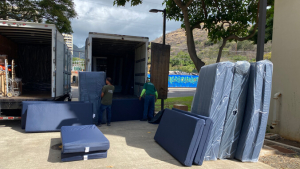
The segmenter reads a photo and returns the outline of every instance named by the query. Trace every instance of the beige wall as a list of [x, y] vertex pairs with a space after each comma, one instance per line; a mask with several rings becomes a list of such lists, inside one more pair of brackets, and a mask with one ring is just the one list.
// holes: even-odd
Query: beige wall
[[[274, 130], [270, 130], [271, 132], [278, 133], [285, 138], [293, 140], [300, 141], [300, 20], [299, 22], [300, 16], [300, 0], [275, 0], [275, 7], [274, 24], [273, 33], [272, 56], [272, 61], [274, 64], [273, 83], [272, 90], [272, 97], [277, 92], [281, 92], [282, 96], [279, 100], [280, 104], [278, 107], [277, 116], [280, 121]], [[272, 98], [271, 103], [270, 112], [268, 124], [271, 124], [273, 116], [274, 101]]]

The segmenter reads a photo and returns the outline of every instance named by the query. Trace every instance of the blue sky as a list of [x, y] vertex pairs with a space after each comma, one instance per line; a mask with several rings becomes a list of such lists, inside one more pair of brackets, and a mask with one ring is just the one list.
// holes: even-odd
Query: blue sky
[[[132, 7], [128, 4], [124, 7], [113, 6], [113, 0], [74, 0], [75, 4], [75, 8], [78, 14], [77, 18], [72, 20], [72, 27], [74, 32], [73, 37], [73, 43], [80, 47], [84, 46], [85, 40], [90, 32], [109, 33], [116, 34], [139, 36], [148, 37], [151, 41], [162, 35], [163, 25], [163, 18], [162, 13], [150, 13], [149, 10], [154, 8], [155, 9], [165, 9], [162, 5], [163, 0], [143, 0], [143, 4], [138, 6]], [[170, 32], [180, 28], [181, 23], [173, 21], [167, 21], [167, 26], [166, 28], [167, 32]]]

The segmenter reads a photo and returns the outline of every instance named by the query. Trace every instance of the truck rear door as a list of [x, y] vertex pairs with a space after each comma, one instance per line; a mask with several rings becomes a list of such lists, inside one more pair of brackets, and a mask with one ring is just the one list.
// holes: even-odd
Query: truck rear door
[[55, 80], [55, 96], [58, 97], [64, 95], [64, 65], [65, 47], [64, 38], [57, 30], [56, 33], [56, 48], [55, 46], [56, 52], [56, 56], [55, 60], [56, 68], [55, 75], [56, 73]]
[[143, 88], [143, 84], [144, 84], [147, 77], [147, 59], [148, 61], [147, 54], [147, 43], [144, 43], [143, 45], [137, 48], [136, 47], [135, 54], [135, 66], [134, 73], [135, 71], [134, 78], [134, 95], [139, 96]]

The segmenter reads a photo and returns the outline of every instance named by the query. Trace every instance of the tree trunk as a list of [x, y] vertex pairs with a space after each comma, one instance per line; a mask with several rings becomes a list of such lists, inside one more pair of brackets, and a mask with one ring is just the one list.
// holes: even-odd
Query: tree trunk
[[190, 57], [195, 65], [196, 68], [198, 72], [200, 71], [201, 67], [205, 65], [205, 64], [202, 60], [198, 58], [196, 51], [195, 46], [193, 35], [192, 28], [191, 30], [188, 14], [188, 9], [186, 8], [184, 9], [182, 9], [182, 11], [184, 15], [184, 20], [186, 33], [187, 39], [187, 44], [188, 50]]
[[222, 45], [219, 49], [218, 57], [216, 63], [220, 62], [222, 54], [223, 48], [225, 47], [227, 40], [228, 39], [223, 39], [223, 41]]

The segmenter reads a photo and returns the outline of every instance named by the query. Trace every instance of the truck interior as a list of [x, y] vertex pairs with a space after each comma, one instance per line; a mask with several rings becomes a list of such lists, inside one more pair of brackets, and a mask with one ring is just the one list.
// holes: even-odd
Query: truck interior
[[16, 78], [20, 78], [22, 83], [21, 88], [21, 95], [17, 97], [9, 98], [3, 97], [0, 99], [22, 99], [26, 100], [26, 98], [31, 99], [47, 98], [51, 98], [51, 53], [52, 29], [35, 29], [31, 28], [11, 27], [0, 27], [0, 55], [7, 55], [5, 56], [8, 60], [8, 65], [12, 65], [11, 64], [13, 58], [15, 62], [15, 66]]
[[[145, 72], [145, 66], [140, 68], [136, 65], [143, 64], [136, 60], [136, 49], [146, 44], [143, 42], [128, 41], [111, 39], [92, 38], [92, 71], [102, 71], [106, 72], [106, 76], [112, 78], [113, 84], [115, 86], [114, 99], [131, 98], [136, 98], [135, 91], [135, 78], [144, 78], [145, 76], [144, 72]], [[140, 71], [136, 69], [144, 69]], [[145, 58], [142, 63], [145, 63]], [[138, 84], [140, 86], [144, 84]]]

